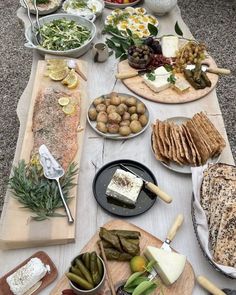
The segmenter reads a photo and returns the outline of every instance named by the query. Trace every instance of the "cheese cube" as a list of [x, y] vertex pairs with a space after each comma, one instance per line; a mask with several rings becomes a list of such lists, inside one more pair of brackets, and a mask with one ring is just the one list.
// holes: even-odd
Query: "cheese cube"
[[142, 180], [131, 173], [125, 171], [121, 169], [117, 169], [112, 178], [108, 186], [106, 191], [106, 195], [125, 203], [134, 205], [136, 202], [143, 184]]
[[161, 40], [162, 52], [163, 56], [168, 57], [176, 57], [176, 52], [178, 51], [179, 47], [179, 38], [176, 36], [163, 36]]
[[170, 87], [171, 83], [168, 80], [169, 76], [170, 78], [171, 73], [166, 70], [164, 66], [163, 66], [156, 68], [153, 74], [155, 76], [155, 80], [150, 80], [148, 74], [145, 74], [143, 77], [145, 84], [155, 92], [159, 92], [164, 90]]
[[174, 85], [173, 86], [174, 89], [180, 94], [181, 94], [189, 90], [190, 88], [190, 84], [186, 81], [178, 77], [177, 78]]
[[186, 257], [184, 255], [173, 252], [168, 251], [158, 248], [150, 246], [148, 246], [145, 251], [144, 254], [149, 260], [155, 260], [156, 262], [157, 263], [153, 266], [162, 280], [166, 285], [170, 285], [172, 284], [179, 278], [183, 271], [185, 266], [186, 261]]
[[46, 275], [46, 273], [50, 271], [50, 267], [47, 265], [45, 266], [39, 258], [35, 257], [35, 258], [30, 259], [30, 261], [8, 277], [7, 278], [6, 280], [10, 288], [10, 289], [14, 295], [23, 295]]

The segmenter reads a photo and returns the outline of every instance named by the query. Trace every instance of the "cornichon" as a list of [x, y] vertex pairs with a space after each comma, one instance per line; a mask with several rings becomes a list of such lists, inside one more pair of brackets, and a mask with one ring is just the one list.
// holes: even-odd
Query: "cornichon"
[[98, 269], [100, 280], [101, 281], [103, 274], [103, 266], [101, 260], [100, 261], [99, 257], [97, 257], [97, 263]]
[[79, 268], [73, 266], [70, 268], [70, 272], [71, 272], [81, 277], [83, 277], [83, 275]]
[[96, 252], [92, 252], [90, 256], [90, 269], [93, 281], [95, 285], [98, 285], [100, 281], [99, 271], [98, 268], [97, 261], [97, 257]]
[[88, 290], [93, 289], [94, 286], [91, 283], [80, 277], [79, 276], [69, 272], [69, 273], [64, 274], [68, 277], [68, 279], [77, 284], [84, 289]]
[[93, 280], [91, 275], [89, 271], [85, 266], [80, 259], [76, 259], [76, 264], [81, 272], [82, 272], [83, 275], [89, 283], [93, 284]]
[[83, 262], [87, 269], [90, 269], [90, 253], [87, 252], [83, 254], [82, 258]]

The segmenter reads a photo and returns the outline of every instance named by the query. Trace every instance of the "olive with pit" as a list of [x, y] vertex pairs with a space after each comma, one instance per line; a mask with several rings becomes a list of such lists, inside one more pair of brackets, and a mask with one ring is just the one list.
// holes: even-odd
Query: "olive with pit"
[[136, 106], [131, 106], [133, 107], [129, 107], [128, 111], [131, 115], [135, 113], [136, 113]]
[[119, 129], [119, 125], [115, 123], [109, 123], [107, 124], [108, 132], [112, 134], [118, 133]]
[[117, 123], [121, 122], [121, 117], [118, 113], [114, 112], [113, 112], [109, 114], [108, 117], [108, 122], [111, 123]]
[[98, 104], [96, 107], [96, 111], [99, 112], [101, 112], [106, 111], [106, 105], [104, 104]]
[[107, 113], [109, 114], [113, 112], [116, 112], [117, 108], [117, 107], [113, 105], [109, 105], [107, 108]]
[[127, 136], [131, 134], [131, 130], [129, 126], [121, 126], [119, 129], [119, 134], [123, 136]]
[[130, 120], [131, 115], [130, 114], [129, 112], [125, 112], [122, 117], [122, 120]]
[[99, 112], [97, 116], [97, 122], [101, 122], [106, 123], [108, 122], [108, 116], [106, 112], [104, 111], [100, 112]]
[[106, 124], [102, 122], [98, 122], [96, 126], [97, 129], [103, 133], [107, 133], [108, 130]]
[[136, 108], [137, 106], [137, 113], [140, 114], [144, 114], [146, 110], [146, 109], [145, 105], [141, 102], [138, 102]]
[[139, 114], [135, 113], [131, 115], [131, 121], [138, 120], [138, 115]]
[[130, 121], [128, 120], [124, 120], [120, 122], [120, 126], [122, 127], [123, 126], [129, 126], [130, 125]]
[[102, 97], [98, 97], [100, 98], [96, 98], [93, 102], [93, 103], [95, 107], [99, 104], [104, 103], [104, 98]]
[[118, 106], [121, 102], [121, 100], [117, 93], [112, 93], [110, 97], [112, 97], [110, 99], [110, 103], [113, 105]]
[[130, 98], [127, 98], [126, 103], [127, 106], [131, 107], [132, 106], [136, 106], [137, 100], [136, 102], [136, 98], [132, 97], [128, 97]]
[[95, 108], [90, 108], [88, 112], [89, 118], [91, 121], [95, 121], [97, 117], [97, 112]]
[[137, 133], [141, 131], [142, 130], [142, 126], [140, 122], [136, 120], [135, 120], [131, 122], [130, 126], [129, 126], [131, 130], [133, 133]]
[[139, 117], [139, 121], [143, 127], [147, 125], [148, 121], [148, 119], [146, 115], [144, 114]]

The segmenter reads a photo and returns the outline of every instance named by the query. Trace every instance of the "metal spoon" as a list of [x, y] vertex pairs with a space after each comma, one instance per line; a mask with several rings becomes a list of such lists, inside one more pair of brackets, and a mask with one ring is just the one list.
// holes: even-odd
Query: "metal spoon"
[[41, 145], [39, 149], [40, 158], [40, 162], [43, 167], [44, 172], [44, 176], [49, 179], [56, 180], [57, 182], [60, 194], [68, 219], [69, 224], [74, 222], [74, 221], [69, 208], [65, 200], [60, 184], [59, 179], [65, 174], [64, 170], [61, 166], [55, 159], [49, 151], [45, 145]]

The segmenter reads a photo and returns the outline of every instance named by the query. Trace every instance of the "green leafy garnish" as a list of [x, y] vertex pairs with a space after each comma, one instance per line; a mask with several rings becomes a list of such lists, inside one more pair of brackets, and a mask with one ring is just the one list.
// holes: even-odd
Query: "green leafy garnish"
[[167, 81], [172, 84], [175, 84], [176, 80], [176, 77], [172, 74], [168, 77]]
[[166, 71], [171, 72], [173, 69], [172, 65], [168, 64], [165, 64], [164, 67], [166, 70]]
[[155, 81], [156, 77], [154, 72], [150, 72], [146, 74], [147, 78], [151, 81]]
[[[29, 209], [35, 214], [32, 218], [37, 221], [48, 219], [50, 217], [61, 217], [66, 215], [54, 211], [59, 208], [64, 206], [62, 202], [57, 184], [55, 180], [50, 180], [44, 177], [43, 172], [42, 166], [37, 161], [26, 164], [24, 160], [21, 160], [18, 164], [18, 166], [13, 167], [13, 172], [11, 177], [9, 181], [9, 186], [15, 197], [22, 205], [23, 203], [23, 208]], [[78, 170], [75, 164], [71, 163], [68, 168], [64, 176], [60, 180], [60, 182], [64, 196], [67, 202], [69, 199], [69, 192], [76, 184], [73, 182]]]
[[176, 35], [177, 33], [179, 36], [183, 36], [183, 33], [179, 26], [178, 21], [176, 21], [175, 28]]
[[156, 36], [158, 33], [158, 28], [152, 24], [150, 23], [148, 23], [148, 29], [150, 33], [151, 36]]

